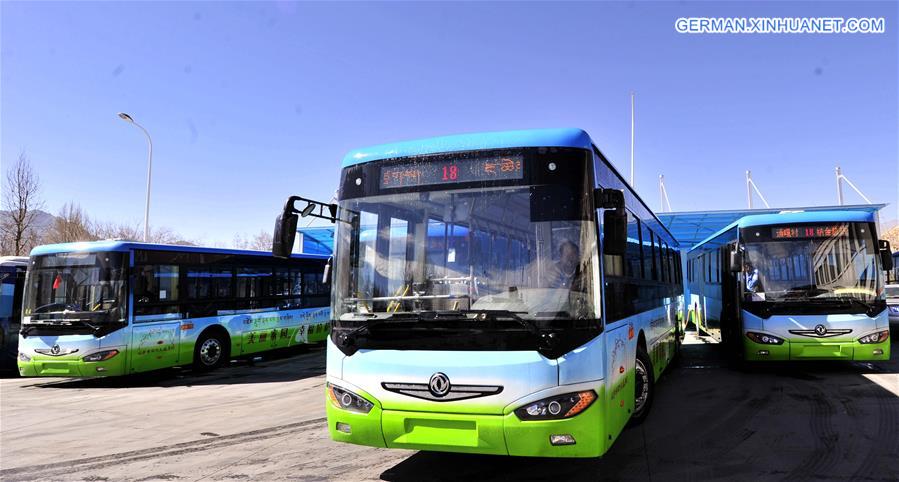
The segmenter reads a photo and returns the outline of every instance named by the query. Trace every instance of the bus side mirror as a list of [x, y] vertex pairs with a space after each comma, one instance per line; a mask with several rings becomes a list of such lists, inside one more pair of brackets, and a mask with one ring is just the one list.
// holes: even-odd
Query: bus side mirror
[[604, 209], [603, 216], [603, 255], [622, 256], [626, 253], [627, 239], [627, 214], [625, 208], [624, 194], [622, 190], [597, 188], [594, 192], [594, 204], [597, 209]]
[[743, 261], [743, 255], [741, 251], [737, 250], [730, 251], [729, 263], [729, 268], [731, 272], [736, 273], [742, 271]]
[[889, 271], [893, 269], [893, 263], [891, 249], [889, 241], [885, 240], [878, 240], [879, 250], [881, 258], [882, 269], [885, 271]]
[[623, 209], [621, 210], [605, 211], [603, 215], [603, 253], [607, 255], [622, 256], [626, 253], [627, 237], [627, 216]]
[[273, 237], [272, 253], [274, 257], [283, 258], [289, 258], [291, 254], [296, 237], [298, 220], [299, 217], [293, 206], [294, 199], [292, 196], [288, 200], [281, 215], [276, 218]]

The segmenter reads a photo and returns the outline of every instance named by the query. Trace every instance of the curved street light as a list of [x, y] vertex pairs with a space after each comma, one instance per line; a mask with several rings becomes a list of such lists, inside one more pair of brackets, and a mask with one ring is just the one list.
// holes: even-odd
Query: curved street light
[[146, 194], [145, 216], [144, 223], [144, 242], [149, 242], [149, 216], [150, 200], [151, 180], [152, 158], [152, 140], [147, 130], [139, 124], [133, 120], [131, 116], [123, 112], [119, 112], [118, 116], [125, 121], [139, 128], [146, 136], [148, 143], [147, 185]]

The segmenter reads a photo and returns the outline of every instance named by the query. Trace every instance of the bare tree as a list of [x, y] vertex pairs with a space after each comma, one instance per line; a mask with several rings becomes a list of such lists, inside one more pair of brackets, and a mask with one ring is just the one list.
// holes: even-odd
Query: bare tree
[[233, 239], [231, 246], [236, 249], [240, 249], [266, 251], [271, 251], [272, 247], [272, 236], [268, 231], [261, 230], [258, 234], [251, 236], [236, 234]]
[[139, 224], [118, 223], [95, 221], [90, 223], [90, 230], [96, 239], [117, 239], [129, 241], [139, 241], [143, 239], [143, 235]]
[[15, 163], [6, 172], [6, 185], [3, 191], [3, 208], [6, 212], [0, 221], [0, 236], [2, 236], [2, 254], [10, 254], [18, 256], [27, 254], [38, 241], [38, 236], [34, 229], [35, 218], [39, 209], [43, 208], [43, 202], [39, 199], [40, 187], [40, 181], [26, 154], [22, 152]]
[[87, 215], [83, 211], [80, 206], [72, 202], [63, 205], [52, 226], [45, 237], [45, 241], [52, 243], [59, 243], [96, 240], [97, 238], [92, 232], [91, 223]]
[[262, 230], [256, 235], [252, 239], [249, 248], [250, 249], [261, 251], [272, 251], [273, 238], [271, 233], [267, 231]]

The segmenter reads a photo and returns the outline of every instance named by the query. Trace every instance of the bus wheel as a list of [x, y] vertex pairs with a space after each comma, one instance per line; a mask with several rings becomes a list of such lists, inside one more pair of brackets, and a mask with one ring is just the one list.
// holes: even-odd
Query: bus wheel
[[207, 371], [212, 370], [221, 366], [228, 360], [229, 354], [227, 338], [217, 331], [203, 333], [195, 345], [194, 362], [194, 369], [201, 371]]
[[631, 424], [634, 425], [640, 424], [648, 415], [653, 399], [654, 391], [653, 369], [651, 360], [647, 353], [642, 348], [638, 347], [636, 353], [635, 376], [636, 374], [635, 393], [635, 407], [631, 419]]

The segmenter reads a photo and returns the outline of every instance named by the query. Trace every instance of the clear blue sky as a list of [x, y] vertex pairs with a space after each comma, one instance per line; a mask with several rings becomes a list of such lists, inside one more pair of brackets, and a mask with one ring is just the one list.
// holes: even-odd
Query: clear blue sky
[[[116, 117], [116, 111], [128, 111], [152, 133], [155, 148], [151, 222], [206, 242], [229, 241], [236, 234], [270, 230], [285, 197], [297, 193], [327, 200], [337, 187], [339, 159], [351, 148], [391, 141], [471, 131], [570, 126], [583, 127], [623, 172], [629, 160], [629, 90], [637, 91], [637, 188], [654, 209], [658, 207], [657, 176], [664, 173], [674, 210], [728, 209], [745, 207], [744, 171], [748, 168], [772, 206], [835, 204], [835, 164], [874, 201], [892, 203], [881, 219], [896, 219], [899, 176], [897, 73], [897, 3], [806, 3], [443, 3], [409, 2], [382, 4], [282, 3], [2, 2], [1, 153], [4, 167], [25, 149], [39, 172], [50, 212], [72, 199], [100, 219], [140, 222], [143, 216], [146, 155], [143, 134]], [[886, 16], [887, 33], [867, 35], [682, 35], [673, 28], [678, 16]], [[847, 189], [847, 201], [861, 201]]]

